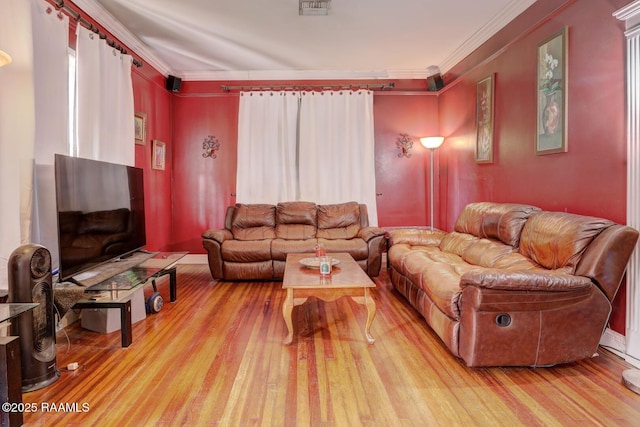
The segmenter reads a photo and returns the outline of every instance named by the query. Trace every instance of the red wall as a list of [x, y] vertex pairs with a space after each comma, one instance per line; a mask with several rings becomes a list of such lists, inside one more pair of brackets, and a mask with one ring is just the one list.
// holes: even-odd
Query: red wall
[[[172, 249], [171, 238], [172, 220], [171, 216], [172, 196], [171, 182], [172, 178], [173, 153], [171, 99], [171, 94], [164, 89], [164, 77], [147, 64], [133, 70], [132, 76], [134, 92], [134, 111], [146, 114], [146, 136], [145, 145], [135, 145], [135, 165], [144, 169], [147, 248], [151, 250], [168, 250]], [[151, 168], [152, 160], [152, 140], [158, 140], [166, 143], [166, 157], [165, 170], [156, 170]]]
[[[452, 229], [457, 216], [466, 203], [477, 201], [520, 202], [536, 205], [546, 210], [563, 211], [604, 217], [622, 223], [626, 221], [625, 65], [624, 25], [612, 16], [613, 12], [626, 4], [627, 0], [613, 1], [584, 0], [566, 3], [554, 13], [548, 6], [559, 2], [539, 1], [535, 9], [544, 11], [544, 17], [529, 26], [523, 16], [516, 23], [525, 31], [514, 35], [514, 26], [509, 26], [488, 43], [494, 48], [502, 44], [505, 50], [485, 63], [479, 56], [477, 64], [465, 63], [466, 70], [439, 95], [440, 130], [447, 139], [441, 149], [439, 210], [443, 221], [443, 228]], [[564, 27], [569, 27], [568, 149], [567, 153], [535, 156], [536, 114], [536, 53], [538, 44]], [[494, 162], [490, 164], [476, 164], [474, 160], [475, 128], [475, 99], [476, 81], [495, 72], [495, 99]], [[624, 291], [615, 300], [612, 325], [616, 331], [624, 333]]]
[[[438, 108], [436, 95], [432, 93], [418, 93], [404, 92], [399, 94], [389, 93], [381, 93], [374, 97], [374, 126], [376, 150], [376, 168], [377, 208], [380, 226], [392, 226], [425, 225], [429, 224], [428, 189], [429, 159], [427, 150], [423, 148], [419, 141], [419, 137], [438, 135]], [[413, 142], [409, 158], [397, 156], [400, 151], [397, 146], [397, 141], [401, 133], [407, 133]]]

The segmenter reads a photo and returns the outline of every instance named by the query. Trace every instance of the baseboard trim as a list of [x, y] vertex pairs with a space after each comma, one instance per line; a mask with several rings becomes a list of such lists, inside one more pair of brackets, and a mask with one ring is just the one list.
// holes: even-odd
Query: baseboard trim
[[623, 357], [625, 361], [637, 368], [640, 368], [640, 360], [633, 357], [627, 354], [626, 353]]
[[177, 264], [207, 264], [207, 255], [205, 254], [188, 254], [177, 262], [179, 263]]
[[626, 350], [626, 341], [625, 336], [607, 327], [600, 341], [600, 345], [616, 351], [624, 355]]

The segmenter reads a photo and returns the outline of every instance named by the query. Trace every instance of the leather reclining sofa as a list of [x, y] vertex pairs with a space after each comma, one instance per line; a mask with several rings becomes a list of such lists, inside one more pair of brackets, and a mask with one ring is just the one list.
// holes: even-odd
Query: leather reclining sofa
[[328, 253], [345, 252], [351, 255], [369, 276], [375, 277], [380, 273], [382, 252], [386, 244], [384, 229], [369, 226], [367, 205], [350, 202], [340, 204], [318, 205], [312, 202], [297, 201], [280, 203], [276, 205], [262, 204], [237, 204], [227, 208], [224, 229], [209, 229], [202, 234], [203, 247], [207, 250], [209, 267], [213, 278], [232, 281], [282, 279], [287, 253], [314, 253], [317, 244], [322, 244]]
[[389, 251], [390, 277], [393, 285], [423, 317], [452, 353], [471, 367], [490, 366], [547, 366], [592, 357], [597, 353], [598, 345], [611, 313], [611, 303], [620, 285], [629, 259], [638, 239], [638, 231], [609, 220], [560, 212], [543, 211], [533, 205], [484, 203], [466, 205], [452, 232], [406, 229], [391, 230]]

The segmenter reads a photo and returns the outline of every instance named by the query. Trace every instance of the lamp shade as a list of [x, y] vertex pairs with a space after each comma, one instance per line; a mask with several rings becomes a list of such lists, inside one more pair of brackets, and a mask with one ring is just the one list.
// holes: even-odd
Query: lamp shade
[[11, 63], [12, 60], [10, 56], [6, 53], [4, 51], [0, 50], [0, 67], [1, 67], [10, 63]]
[[429, 149], [433, 149], [437, 148], [441, 146], [444, 140], [444, 137], [440, 136], [434, 136], [430, 137], [424, 137], [420, 138], [420, 142], [424, 147]]

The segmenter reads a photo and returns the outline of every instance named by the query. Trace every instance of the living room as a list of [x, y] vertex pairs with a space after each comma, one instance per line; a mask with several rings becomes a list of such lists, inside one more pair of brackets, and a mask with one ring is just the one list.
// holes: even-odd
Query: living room
[[[622, 224], [629, 224], [627, 194], [627, 103], [625, 22], [613, 15], [631, 2], [627, 1], [568, 0], [564, 1], [539, 0], [442, 75], [444, 86], [437, 91], [429, 90], [426, 78], [299, 80], [184, 80], [178, 93], [166, 90], [167, 75], [143, 59], [132, 45], [129, 52], [145, 64], [131, 68], [135, 111], [145, 114], [145, 144], [135, 144], [135, 165], [144, 169], [147, 210], [147, 249], [155, 251], [184, 251], [205, 258], [201, 235], [207, 229], [224, 227], [226, 206], [235, 205], [239, 91], [225, 91], [221, 86], [324, 85], [394, 83], [393, 89], [374, 91], [377, 214], [379, 227], [432, 226], [451, 231], [459, 214], [468, 203], [482, 201], [525, 203], [549, 210], [601, 217]], [[536, 153], [536, 104], [537, 54], [540, 45], [566, 27], [568, 31], [568, 83], [565, 151], [540, 155]], [[476, 161], [477, 82], [493, 75], [494, 95], [493, 152], [491, 162]], [[628, 289], [624, 282], [615, 298], [608, 328], [614, 338], [624, 340], [631, 303], [627, 302]], [[430, 151], [420, 146], [419, 137], [442, 134], [446, 140], [435, 152], [434, 221], [430, 224]], [[222, 320], [223, 315], [233, 316], [222, 295], [234, 300], [233, 287], [222, 283], [218, 289], [225, 292], [213, 299], [221, 313], [214, 315], [223, 327], [238, 329], [236, 322]], [[90, 335], [108, 358], [119, 358], [118, 336], [98, 337]], [[153, 168], [152, 141], [166, 142], [164, 169]], [[153, 341], [152, 330], [160, 327], [163, 317], [155, 317], [133, 332]], [[17, 213], [3, 217], [2, 236], [15, 235], [4, 231], [23, 228]], [[203, 142], [212, 135], [219, 144], [215, 158], [203, 156]], [[409, 157], [399, 155], [398, 141], [404, 133], [414, 142]], [[413, 335], [415, 327], [429, 329], [420, 319], [403, 312], [397, 320], [410, 322]], [[267, 286], [256, 298], [279, 304], [282, 297], [268, 294], [280, 289]], [[186, 269], [180, 286], [187, 289], [195, 274]], [[114, 34], [90, 15], [83, 12], [83, 17], [110, 34]], [[6, 290], [6, 266], [2, 265], [0, 283]], [[200, 289], [192, 300], [213, 298]], [[2, 195], [12, 178], [2, 175]], [[2, 260], [5, 265], [10, 252], [3, 242]], [[275, 317], [269, 328], [281, 328], [281, 318]], [[191, 315], [179, 303], [174, 306], [187, 318]], [[335, 417], [327, 423], [337, 425], [348, 418]], [[382, 310], [398, 310], [385, 299]], [[2, 155], [9, 153], [3, 132]], [[359, 316], [349, 339], [363, 322]], [[586, 422], [607, 424], [596, 416]], [[85, 352], [85, 364], [97, 356]], [[80, 332], [74, 331], [74, 342], [82, 340]], [[445, 351], [438, 350], [438, 357], [452, 357]], [[436, 338], [430, 336], [430, 347], [438, 346]], [[401, 424], [396, 419], [375, 424]], [[12, 249], [25, 242], [13, 239]], [[204, 323], [199, 323], [202, 333], [209, 333]], [[30, 418], [29, 423], [38, 424], [38, 418]], [[242, 287], [245, 293], [257, 287]], [[254, 311], [263, 309], [255, 301]], [[0, 85], [5, 70], [0, 69]], [[560, 367], [553, 375], [563, 375]]]

